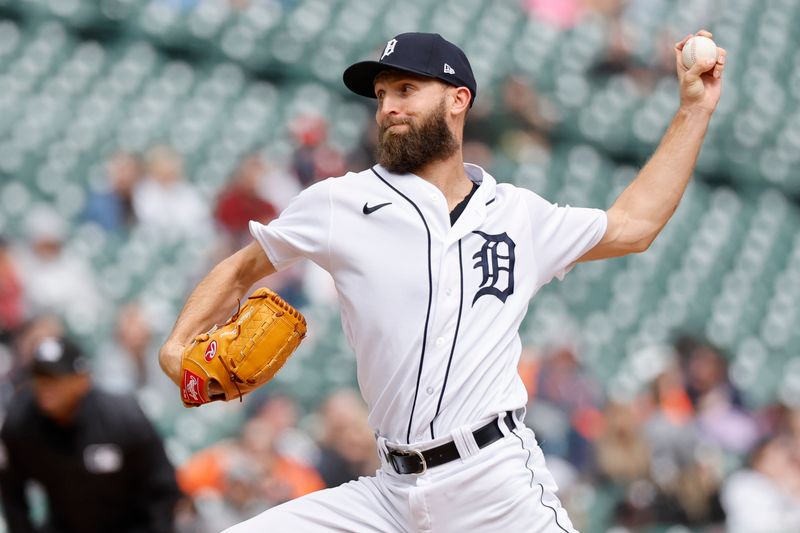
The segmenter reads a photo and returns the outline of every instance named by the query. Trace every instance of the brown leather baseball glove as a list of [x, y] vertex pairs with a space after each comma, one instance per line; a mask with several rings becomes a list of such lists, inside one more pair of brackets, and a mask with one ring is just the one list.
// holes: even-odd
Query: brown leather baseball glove
[[269, 381], [284, 364], [305, 336], [307, 328], [304, 316], [270, 289], [260, 288], [255, 291], [232, 317], [224, 324], [196, 337], [183, 353], [181, 395], [185, 407], [192, 407], [218, 400], [226, 401], [241, 397]]

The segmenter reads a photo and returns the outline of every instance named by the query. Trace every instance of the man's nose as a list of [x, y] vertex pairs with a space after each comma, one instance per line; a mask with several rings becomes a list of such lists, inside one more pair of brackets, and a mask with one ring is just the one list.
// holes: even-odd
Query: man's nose
[[399, 99], [391, 97], [387, 95], [383, 97], [379, 104], [378, 108], [378, 112], [381, 117], [385, 117], [391, 115], [398, 115], [401, 110]]

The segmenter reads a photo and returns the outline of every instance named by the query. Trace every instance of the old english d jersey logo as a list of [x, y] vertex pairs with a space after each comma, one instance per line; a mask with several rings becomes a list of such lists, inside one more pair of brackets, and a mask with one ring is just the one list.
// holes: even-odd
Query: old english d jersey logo
[[503, 304], [514, 291], [515, 242], [505, 232], [493, 235], [476, 230], [472, 232], [482, 237], [484, 242], [480, 250], [472, 256], [476, 261], [472, 268], [481, 270], [482, 276], [479, 289], [473, 298], [472, 305], [482, 296], [491, 295], [497, 297]]

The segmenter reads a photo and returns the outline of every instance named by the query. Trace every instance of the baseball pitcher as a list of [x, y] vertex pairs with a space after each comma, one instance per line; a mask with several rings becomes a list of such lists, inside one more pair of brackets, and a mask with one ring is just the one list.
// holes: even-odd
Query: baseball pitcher
[[[376, 99], [375, 119], [379, 127], [375, 167], [316, 183], [297, 196], [280, 217], [268, 224], [250, 223], [253, 242], [216, 266], [194, 289], [159, 357], [164, 371], [180, 386], [186, 405], [237, 397], [270, 378], [306, 333], [303, 317], [266, 289], [242, 305], [225, 326], [197, 335], [227, 317], [254, 282], [305, 258], [331, 273], [339, 295], [343, 330], [357, 357], [357, 375], [382, 465], [374, 475], [285, 503], [228, 530], [233, 533], [274, 531], [431, 532], [574, 532], [574, 528], [557, 496], [557, 489], [532, 431], [520, 421], [528, 396], [516, 369], [522, 346], [517, 330], [536, 291], [555, 278], [562, 279], [576, 263], [645, 252], [675, 211], [687, 185], [721, 89], [726, 52], [686, 69], [680, 58], [688, 36], [674, 47], [680, 86], [680, 106], [654, 155], [608, 210], [560, 207], [525, 189], [498, 182], [482, 168], [462, 161], [462, 131], [478, 89], [466, 54], [438, 34], [404, 33], [388, 41], [378, 60], [355, 63], [344, 72], [344, 85], [357, 94]], [[272, 306], [252, 322], [262, 301]]]

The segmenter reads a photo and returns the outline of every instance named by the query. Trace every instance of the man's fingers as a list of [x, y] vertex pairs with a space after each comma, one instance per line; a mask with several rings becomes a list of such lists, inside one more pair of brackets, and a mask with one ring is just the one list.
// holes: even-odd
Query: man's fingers
[[712, 38], [712, 33], [704, 29], [702, 29], [695, 34], [698, 36], [702, 36], [706, 37], [710, 39]]
[[691, 81], [699, 77], [704, 73], [712, 69], [716, 65], [716, 61], [713, 59], [709, 59], [707, 60], [699, 61], [692, 66], [686, 73], [687, 81]]
[[716, 78], [720, 78], [724, 70], [726, 58], [726, 51], [723, 47], [718, 47], [718, 58], [714, 69], [713, 76]]
[[682, 51], [683, 48], [686, 43], [690, 38], [694, 36], [695, 35], [690, 34], [686, 36], [680, 41], [675, 44], [675, 50], [678, 52]]

